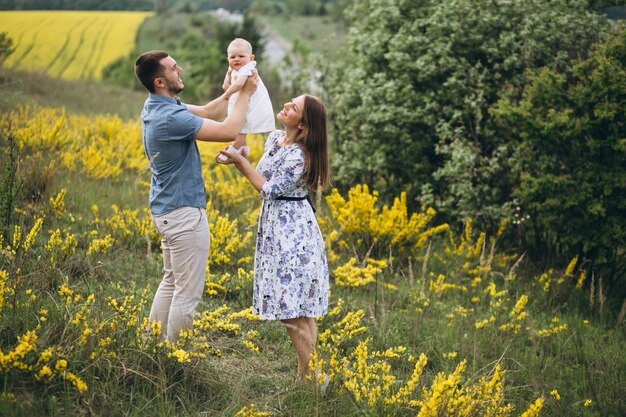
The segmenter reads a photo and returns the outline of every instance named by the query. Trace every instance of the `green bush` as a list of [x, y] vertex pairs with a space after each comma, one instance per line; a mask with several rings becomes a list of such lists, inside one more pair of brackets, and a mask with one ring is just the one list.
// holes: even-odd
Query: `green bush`
[[450, 220], [461, 220], [468, 216], [485, 225], [494, 227], [512, 205], [510, 193], [515, 179], [509, 176], [513, 145], [499, 131], [489, 111], [506, 88], [521, 89], [527, 82], [527, 71], [546, 66], [560, 70], [567, 68], [573, 59], [584, 57], [592, 44], [601, 38], [608, 25], [605, 19], [589, 11], [586, 1], [555, 1], [535, 0], [526, 2], [457, 0], [449, 2], [426, 0], [420, 2], [355, 0], [347, 13], [351, 26], [343, 58], [328, 67], [323, 84], [327, 92], [334, 134], [334, 172], [337, 185], [365, 182], [393, 196], [406, 190], [414, 208], [421, 202], [433, 206]]
[[626, 210], [626, 141], [624, 134], [626, 130], [625, 108], [626, 98], [626, 30], [622, 29], [594, 48], [589, 58], [578, 62], [571, 70], [563, 71], [544, 69], [536, 73], [519, 102], [514, 95], [505, 98], [501, 101], [495, 114], [500, 123], [500, 130], [517, 145], [513, 158], [519, 165], [520, 182], [513, 192], [523, 210], [531, 219], [524, 224], [523, 234], [527, 246], [539, 253], [551, 253], [562, 259], [581, 253], [591, 262], [590, 269], [596, 268], [614, 283], [623, 278], [626, 273], [626, 226], [623, 221]]

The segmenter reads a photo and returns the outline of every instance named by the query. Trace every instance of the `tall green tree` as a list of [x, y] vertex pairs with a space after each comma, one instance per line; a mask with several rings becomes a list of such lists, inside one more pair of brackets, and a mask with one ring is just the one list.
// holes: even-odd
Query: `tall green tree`
[[515, 181], [509, 174], [513, 146], [499, 132], [489, 111], [505, 89], [521, 90], [528, 81], [527, 71], [546, 66], [560, 70], [567, 68], [571, 61], [585, 56], [591, 44], [597, 41], [608, 27], [606, 20], [588, 10], [586, 0], [532, 0], [521, 2], [502, 0], [454, 0], [446, 2], [431, 0], [355, 0], [346, 13], [351, 25], [343, 58], [326, 69], [323, 84], [328, 96], [334, 142], [333, 166], [336, 184], [370, 183], [392, 196], [406, 190], [413, 204], [426, 203], [435, 206], [450, 219], [461, 219], [469, 215], [486, 224], [496, 223], [511, 204], [511, 192]]
[[530, 221], [524, 223], [527, 247], [542, 253], [553, 253], [556, 257], [569, 258], [580, 254], [592, 262], [591, 267], [606, 274], [610, 281], [626, 283], [626, 30], [620, 30], [595, 48], [589, 58], [578, 63], [569, 71], [559, 71], [547, 68], [539, 71], [525, 89], [521, 101], [514, 95], [503, 98], [494, 112], [501, 132], [516, 143], [514, 158], [519, 165], [520, 181], [513, 192], [524, 212], [530, 216]]

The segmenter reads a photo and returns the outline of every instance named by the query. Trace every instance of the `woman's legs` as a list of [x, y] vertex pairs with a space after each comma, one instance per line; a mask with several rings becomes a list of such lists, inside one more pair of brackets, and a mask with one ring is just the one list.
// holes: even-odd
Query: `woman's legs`
[[298, 368], [298, 380], [302, 381], [308, 372], [308, 363], [317, 337], [317, 333], [314, 319], [307, 317], [298, 317], [298, 318], [282, 320], [282, 322], [286, 328], [297, 354]]

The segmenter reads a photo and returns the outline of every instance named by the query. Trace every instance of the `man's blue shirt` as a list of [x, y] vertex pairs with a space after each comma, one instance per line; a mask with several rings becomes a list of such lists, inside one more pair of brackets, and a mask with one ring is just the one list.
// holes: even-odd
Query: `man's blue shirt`
[[169, 97], [154, 94], [150, 94], [141, 113], [143, 142], [145, 153], [150, 162], [150, 167], [152, 174], [149, 202], [150, 210], [155, 217], [166, 214], [177, 208], [186, 206], [202, 208], [206, 208], [206, 201], [200, 156], [195, 139], [195, 135], [203, 123], [202, 119], [191, 113], [185, 105]]

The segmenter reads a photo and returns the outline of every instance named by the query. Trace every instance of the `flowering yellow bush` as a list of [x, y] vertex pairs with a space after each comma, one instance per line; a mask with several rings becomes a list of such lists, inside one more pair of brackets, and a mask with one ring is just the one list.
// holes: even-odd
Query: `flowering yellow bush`
[[233, 295], [245, 292], [251, 293], [254, 274], [254, 270], [249, 270], [247, 271], [242, 268], [238, 268], [237, 273], [233, 275], [229, 272], [208, 273], [205, 282], [205, 293], [211, 297], [215, 297], [219, 295], [223, 295], [229, 292]]
[[[394, 411], [410, 408], [420, 417], [455, 416], [478, 416], [509, 417], [514, 409], [513, 405], [506, 402], [504, 387], [504, 370], [497, 364], [490, 375], [483, 375], [476, 381], [472, 379], [465, 380], [464, 375], [467, 365], [466, 361], [459, 362], [452, 373], [439, 372], [430, 383], [422, 382], [421, 378], [428, 363], [428, 357], [422, 353], [417, 360], [411, 356], [404, 358], [407, 348], [400, 346], [389, 348], [384, 351], [369, 352], [369, 339], [362, 340], [352, 349], [350, 341], [358, 335], [368, 330], [359, 324], [363, 316], [361, 312], [347, 313], [342, 320], [321, 334], [318, 349], [313, 352], [310, 365], [317, 381], [321, 384], [327, 381], [338, 383], [339, 388], [347, 391], [357, 403], [362, 403], [372, 410], [377, 410], [380, 415], [393, 415]], [[392, 360], [414, 362], [412, 374], [404, 382], [396, 376]], [[535, 415], [541, 407], [542, 399], [538, 399], [523, 415]], [[450, 354], [450, 360], [457, 356]]]
[[[140, 122], [123, 122], [116, 116], [67, 115], [63, 109], [26, 107], [4, 113], [0, 117], [0, 129], [16, 138], [20, 146], [32, 149], [45, 149], [51, 158], [60, 160], [63, 167], [71, 171], [79, 170], [90, 177], [100, 179], [116, 179], [126, 168], [139, 173], [147, 168], [147, 162], [142, 150]], [[59, 209], [63, 209], [61, 202], [63, 197], [60, 196]]]
[[348, 262], [334, 270], [334, 274], [336, 278], [335, 283], [340, 286], [355, 287], [363, 287], [371, 283], [376, 282], [376, 276], [384, 270], [387, 266], [387, 262], [383, 260], [378, 261], [370, 258], [366, 259], [363, 266], [356, 265], [356, 258], [350, 258]]
[[432, 208], [423, 207], [421, 213], [412, 213], [409, 217], [406, 201], [406, 194], [402, 193], [400, 197], [395, 199], [391, 208], [385, 205], [381, 211], [376, 205], [378, 198], [378, 191], [370, 192], [368, 186], [359, 184], [349, 190], [347, 200], [339, 194], [338, 189], [333, 189], [326, 200], [331, 211], [332, 220], [322, 221], [321, 225], [329, 236], [329, 243], [336, 242], [339, 248], [347, 250], [367, 258], [374, 248], [401, 251], [409, 251], [421, 247], [428, 238], [448, 230], [449, 226], [445, 224], [430, 228], [426, 228], [436, 213]]
[[247, 264], [252, 261], [252, 244], [252, 232], [250, 231], [244, 234], [239, 233], [238, 222], [237, 218], [231, 221], [228, 215], [221, 216], [218, 210], [209, 205], [207, 208], [207, 215], [209, 222], [209, 226], [211, 237], [211, 241], [209, 253], [209, 268], [233, 264], [240, 265]]

